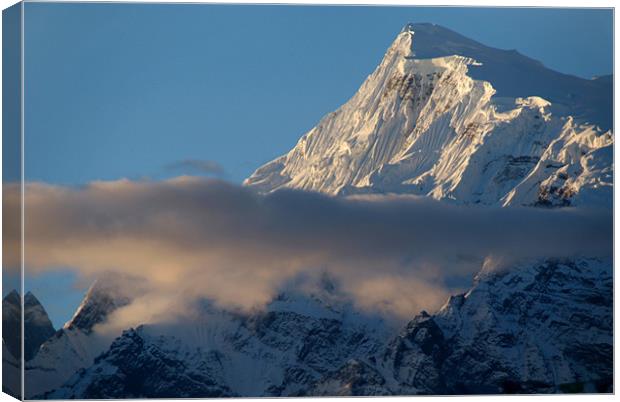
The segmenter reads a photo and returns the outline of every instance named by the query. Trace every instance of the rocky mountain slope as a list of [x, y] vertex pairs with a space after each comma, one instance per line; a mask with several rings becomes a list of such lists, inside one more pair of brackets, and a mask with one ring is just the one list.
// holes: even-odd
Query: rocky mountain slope
[[332, 304], [326, 294], [307, 296], [280, 294], [263, 313], [239, 315], [206, 306], [200, 317], [165, 325], [147, 325], [125, 331], [89, 368], [79, 370], [61, 388], [41, 396], [45, 398], [184, 397], [436, 394], [584, 392], [608, 392], [612, 390], [613, 364], [612, 308], [613, 280], [610, 259], [547, 260], [524, 262], [499, 269], [488, 263], [477, 276], [473, 287], [466, 293], [454, 296], [435, 314], [421, 313], [399, 332], [372, 317], [359, 315], [351, 306]]
[[131, 299], [117, 288], [115, 281], [102, 277], [91, 286], [71, 320], [40, 346], [39, 352], [34, 358], [26, 362], [25, 369], [25, 396], [29, 398], [57, 388], [79, 369], [90, 366], [93, 362], [95, 357], [107, 349], [112, 341], [109, 337], [93, 332], [94, 327], [98, 324], [104, 322], [109, 314], [118, 308], [128, 304]]
[[199, 396], [204, 397], [255, 395], [280, 396], [304, 394], [311, 384], [351, 358], [361, 358], [378, 352], [389, 336], [388, 328], [379, 317], [369, 316], [357, 312], [334, 292], [334, 288], [329, 287], [319, 294], [304, 294], [293, 291], [279, 294], [264, 310], [249, 314], [243, 314], [219, 309], [208, 303], [203, 304], [200, 315], [169, 324], [147, 325], [126, 331], [114, 341], [108, 351], [97, 357], [92, 367], [79, 371], [61, 388], [44, 396], [48, 398], [86, 398]]
[[433, 315], [423, 312], [411, 321], [399, 335], [391, 340], [379, 357], [351, 362], [319, 381], [310, 392], [319, 395], [435, 394], [539, 393], [558, 392], [611, 392], [613, 381], [613, 302], [613, 280], [610, 260], [579, 259], [575, 260], [545, 260], [522, 263], [509, 269], [482, 269], [469, 292], [451, 297], [443, 308]]
[[[317, 126], [304, 135], [290, 152], [259, 168], [245, 183], [262, 192], [288, 187], [339, 195], [362, 193], [405, 193], [423, 195], [464, 203], [479, 203], [491, 205], [537, 205], [558, 206], [600, 203], [610, 208], [613, 162], [612, 157], [613, 137], [611, 133], [586, 122], [595, 120], [575, 98], [566, 99], [563, 95], [571, 91], [580, 91], [579, 99], [589, 99], [590, 93], [607, 93], [612, 87], [556, 73], [519, 54], [485, 47], [443, 28], [428, 24], [408, 24], [388, 50], [379, 66], [366, 80], [355, 95], [339, 109], [325, 116]], [[611, 102], [588, 103], [596, 110], [611, 114]]]

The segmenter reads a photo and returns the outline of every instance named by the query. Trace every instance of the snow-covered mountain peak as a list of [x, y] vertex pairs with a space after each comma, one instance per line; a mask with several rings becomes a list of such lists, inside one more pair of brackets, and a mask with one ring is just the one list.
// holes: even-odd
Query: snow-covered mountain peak
[[83, 300], [71, 319], [64, 326], [65, 329], [79, 329], [88, 333], [92, 331], [94, 326], [105, 321], [110, 313], [119, 308], [128, 305], [139, 291], [140, 288], [133, 279], [121, 275], [109, 274], [100, 277], [95, 280], [87, 292]]
[[71, 376], [77, 370], [90, 366], [94, 361], [95, 357], [107, 349], [115, 336], [120, 334], [109, 334], [96, 331], [96, 326], [105, 322], [111, 313], [120, 308], [129, 304], [140, 292], [140, 287], [132, 279], [122, 275], [114, 274], [107, 274], [96, 279], [86, 293], [80, 305], [71, 319], [58, 331], [41, 345], [33, 359], [28, 362], [25, 368], [27, 388], [26, 396], [31, 397], [45, 393], [59, 386]]
[[414, 28], [415, 24], [410, 22], [406, 24], [405, 24], [403, 28], [401, 29], [400, 33], [413, 32], [414, 32], [415, 29]]
[[[591, 85], [581, 81], [569, 80], [516, 53], [486, 47], [439, 26], [428, 24], [408, 24], [392, 43], [381, 62], [351, 99], [334, 112], [328, 114], [312, 129], [303, 136], [291, 151], [256, 170], [244, 183], [264, 193], [287, 187], [338, 195], [362, 193], [404, 193], [429, 196], [465, 204], [563, 206], [590, 203], [607, 206], [605, 200], [610, 187], [613, 167], [607, 151], [598, 151], [613, 142], [612, 134], [581, 119], [585, 109], [574, 101], [561, 98], [554, 92], [557, 85]], [[520, 67], [532, 74], [541, 74], [540, 86], [531, 87], [531, 92], [522, 91], [504, 79], [507, 75], [530, 86], [529, 76], [519, 73], [500, 73], [508, 57], [511, 68]], [[603, 87], [584, 89], [584, 99], [597, 91]], [[606, 107], [596, 107], [596, 114]]]
[[388, 50], [387, 55], [394, 53], [406, 58], [413, 57], [414, 53], [413, 44], [414, 31], [406, 28], [409, 26], [406, 26], [398, 35]]
[[424, 29], [425, 24], [410, 24], [406, 25], [396, 37], [386, 52], [381, 62], [375, 71], [369, 78], [373, 77], [379, 80], [378, 85], [382, 81], [379, 79], [387, 77], [389, 79], [396, 74], [404, 74], [416, 72], [422, 75], [431, 74], [441, 71], [453, 69], [466, 74], [468, 65], [481, 65], [474, 58], [461, 55], [456, 53], [437, 57], [416, 57], [417, 41], [416, 33], [418, 29]]

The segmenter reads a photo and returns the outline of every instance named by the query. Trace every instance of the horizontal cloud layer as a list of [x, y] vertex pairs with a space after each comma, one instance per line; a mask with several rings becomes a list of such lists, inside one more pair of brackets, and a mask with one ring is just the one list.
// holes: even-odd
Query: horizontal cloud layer
[[[612, 253], [612, 218], [608, 212], [522, 208], [462, 207], [419, 197], [387, 196], [335, 198], [288, 189], [263, 196], [248, 189], [216, 180], [182, 177], [162, 182], [134, 181], [95, 182], [79, 189], [35, 183], [26, 185], [25, 200], [26, 221], [25, 240], [26, 268], [30, 274], [70, 266], [84, 277], [95, 277], [107, 272], [121, 272], [142, 279], [148, 290], [141, 298], [145, 304], [134, 303], [125, 313], [164, 315], [187, 300], [206, 297], [226, 306], [241, 308], [255, 307], [265, 303], [288, 281], [299, 275], [329, 272], [360, 307], [410, 316], [423, 308], [434, 309], [444, 301], [455, 278], [468, 278], [479, 269], [485, 256], [501, 256], [503, 260], [544, 257], [606, 256]], [[5, 186], [5, 212], [16, 211], [19, 205], [19, 187]], [[20, 239], [8, 237], [9, 245], [17, 246]], [[17, 228], [9, 228], [7, 233], [18, 233]]]

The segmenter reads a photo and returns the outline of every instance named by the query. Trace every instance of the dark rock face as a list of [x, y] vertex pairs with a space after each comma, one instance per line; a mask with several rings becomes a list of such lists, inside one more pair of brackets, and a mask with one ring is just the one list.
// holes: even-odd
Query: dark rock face
[[431, 394], [438, 390], [445, 388], [444, 381], [441, 371], [441, 367], [446, 356], [450, 352], [442, 331], [430, 315], [423, 312], [408, 324], [404, 331], [389, 344], [384, 353], [383, 360], [389, 368], [396, 381], [416, 389], [418, 393], [426, 393]]
[[[39, 348], [43, 343], [54, 335], [55, 331], [51, 322], [44, 308], [33, 294], [29, 292], [24, 296], [24, 355], [25, 361], [31, 360], [35, 355]], [[21, 301], [18, 292], [14, 290], [3, 299], [3, 339], [8, 350], [15, 359], [19, 360], [21, 355]]]
[[291, 352], [294, 356], [294, 363], [285, 370], [285, 375], [280, 384], [268, 390], [265, 394], [274, 396], [303, 395], [310, 384], [345, 362], [351, 357], [375, 353], [380, 345], [377, 340], [360, 329], [348, 327], [341, 320], [333, 318], [315, 318], [292, 312], [281, 311], [268, 313], [252, 317], [243, 325], [250, 330], [244, 337], [257, 337], [260, 342], [285, 352]]
[[[3, 391], [21, 400], [22, 365], [21, 360], [22, 350], [21, 337], [22, 329], [21, 320], [22, 316], [21, 299], [19, 293], [13, 289], [3, 300], [3, 325], [2, 329], [3, 347], [2, 363], [3, 367]], [[29, 292], [24, 296], [24, 360], [28, 361], [34, 357], [42, 344], [54, 335], [55, 331], [44, 309], [33, 294]]]
[[114, 283], [110, 284], [102, 281], [94, 284], [89, 290], [82, 304], [69, 324], [68, 329], [79, 329], [85, 333], [90, 333], [95, 325], [104, 322], [110, 313], [119, 308], [128, 304], [132, 300], [124, 295], [119, 295], [114, 289], [110, 289]]
[[[252, 317], [243, 325], [250, 330], [248, 336], [256, 336], [262, 343], [280, 350], [294, 350], [298, 361], [320, 371], [334, 364], [334, 359], [339, 359], [343, 353], [333, 354], [334, 350], [337, 346], [344, 352], [351, 352], [363, 347], [367, 343], [372, 343], [371, 339], [358, 332], [352, 333], [340, 320], [327, 318], [312, 318], [292, 312], [269, 312], [256, 317]], [[289, 334], [298, 334], [298, 337], [290, 337]]]
[[351, 360], [338, 370], [323, 378], [312, 386], [306, 395], [311, 396], [382, 396], [393, 395], [387, 386], [385, 380], [381, 374], [371, 365], [359, 360]]
[[38, 300], [32, 293], [28, 292], [25, 296], [24, 301], [24, 350], [25, 360], [28, 361], [34, 357], [42, 344], [53, 336], [55, 331], [51, 322], [45, 310]]
[[[208, 398], [234, 396], [230, 389], [220, 384], [217, 378], [210, 376], [208, 370], [196, 370], [180, 359], [169, 355], [155, 343], [147, 342], [137, 330], [128, 330], [112, 344], [109, 350], [98, 357], [95, 362], [95, 370], [80, 370], [63, 389], [68, 390], [72, 384], [78, 384], [87, 379], [84, 388], [73, 389], [61, 398], [99, 399], [120, 398]], [[43, 397], [54, 398], [54, 392]]]
[[588, 389], [592, 392], [610, 392], [613, 377], [612, 288], [611, 261], [593, 260], [561, 261], [550, 260], [542, 262], [514, 267], [507, 271], [482, 273], [473, 288], [465, 295], [451, 298], [444, 308], [434, 316], [421, 316], [413, 320], [404, 332], [389, 345], [383, 364], [399, 383], [403, 393], [448, 394], [567, 392], [578, 389]]

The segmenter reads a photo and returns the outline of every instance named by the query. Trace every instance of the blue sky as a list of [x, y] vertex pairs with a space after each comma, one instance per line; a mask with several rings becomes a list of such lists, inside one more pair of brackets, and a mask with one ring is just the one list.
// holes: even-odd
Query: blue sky
[[612, 72], [612, 15], [610, 10], [583, 10], [380, 7], [347, 7], [73, 4], [30, 3], [26, 5], [26, 178], [57, 183], [79, 184], [90, 180], [147, 177], [156, 178], [184, 172], [166, 170], [167, 165], [183, 159], [206, 159], [222, 164], [228, 180], [239, 182], [261, 164], [285, 152], [324, 115], [346, 101], [372, 71], [399, 30], [408, 21], [438, 23], [488, 45], [520, 51], [557, 70], [585, 77]]
[[[194, 171], [183, 171], [183, 160], [209, 160], [222, 166], [224, 179], [239, 183], [260, 165], [289, 150], [303, 133], [352, 96], [366, 76], [371, 73], [402, 26], [408, 22], [430, 22], [440, 24], [487, 45], [507, 49], [516, 49], [558, 71], [585, 77], [612, 73], [612, 10], [489, 9], [471, 8], [251, 6], [27, 3], [25, 10], [25, 135], [27, 180], [76, 185], [95, 180], [162, 178]], [[26, 283], [45, 304], [57, 327], [70, 317], [85, 288], [75, 285], [69, 273], [54, 277], [28, 277]]]

